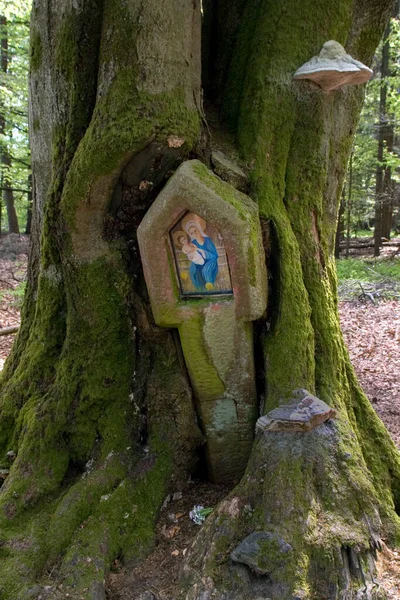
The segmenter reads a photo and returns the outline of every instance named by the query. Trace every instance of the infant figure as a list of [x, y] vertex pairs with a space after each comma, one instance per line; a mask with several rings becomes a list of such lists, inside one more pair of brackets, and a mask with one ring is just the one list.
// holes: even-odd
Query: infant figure
[[205, 262], [205, 254], [204, 250], [198, 248], [193, 244], [189, 240], [186, 236], [182, 235], [178, 238], [179, 245], [182, 245], [182, 250], [186, 255], [189, 260], [194, 263], [202, 266]]

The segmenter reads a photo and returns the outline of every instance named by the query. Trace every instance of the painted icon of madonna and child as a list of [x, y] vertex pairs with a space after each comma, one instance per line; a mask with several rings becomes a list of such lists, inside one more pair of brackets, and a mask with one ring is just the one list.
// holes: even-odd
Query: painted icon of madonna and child
[[171, 242], [173, 247], [176, 266], [182, 296], [194, 296], [216, 294], [232, 294], [232, 287], [228, 261], [222, 236], [218, 230], [195, 213], [186, 213], [170, 231]]

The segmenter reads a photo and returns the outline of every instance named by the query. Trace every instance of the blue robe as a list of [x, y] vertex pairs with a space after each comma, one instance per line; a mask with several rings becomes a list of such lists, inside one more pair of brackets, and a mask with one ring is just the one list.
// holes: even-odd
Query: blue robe
[[202, 246], [197, 240], [193, 239], [191, 241], [195, 246], [204, 252], [204, 258], [205, 262], [204, 265], [198, 265], [194, 263], [191, 263], [189, 271], [191, 279], [196, 289], [200, 290], [200, 289], [204, 290], [206, 283], [214, 284], [216, 278], [218, 273], [218, 253], [212, 240], [208, 237], [204, 237], [204, 242]]

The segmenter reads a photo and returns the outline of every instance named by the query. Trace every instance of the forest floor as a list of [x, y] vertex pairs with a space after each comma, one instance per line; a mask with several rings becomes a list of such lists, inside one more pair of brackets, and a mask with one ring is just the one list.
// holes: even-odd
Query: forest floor
[[[387, 284], [383, 285], [381, 276], [375, 285], [353, 279], [356, 283], [351, 284], [349, 279], [342, 281], [339, 287], [342, 298], [339, 308], [343, 332], [353, 364], [365, 393], [390, 432], [400, 450], [400, 302], [397, 298], [400, 287], [400, 280], [392, 270]], [[189, 517], [189, 511], [196, 505], [214, 507], [226, 493], [227, 489], [204, 482], [190, 482], [183, 494], [177, 493], [167, 500], [162, 510], [157, 528], [155, 550], [139, 567], [129, 568], [115, 561], [108, 582], [108, 600], [172, 600], [182, 560], [199, 527]], [[19, 311], [23, 294], [29, 244], [27, 236], [8, 235], [0, 237], [0, 328], [19, 325]], [[385, 548], [380, 557], [378, 566], [381, 573], [381, 582], [389, 600], [400, 600], [400, 551]], [[0, 336], [0, 370], [10, 350], [14, 335]]]

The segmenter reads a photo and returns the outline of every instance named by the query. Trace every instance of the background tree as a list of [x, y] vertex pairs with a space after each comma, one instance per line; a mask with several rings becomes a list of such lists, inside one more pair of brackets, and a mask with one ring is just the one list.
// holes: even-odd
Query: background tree
[[[345, 203], [347, 216], [350, 212], [351, 228], [353, 232], [368, 230], [373, 227], [375, 243], [375, 255], [379, 256], [382, 237], [390, 238], [392, 227], [398, 220], [398, 202], [395, 190], [398, 183], [399, 155], [396, 140], [399, 118], [398, 81], [399, 27], [397, 2], [392, 17], [388, 24], [384, 35], [375, 55], [373, 63], [374, 75], [371, 81], [367, 84], [365, 100], [353, 145], [353, 157], [351, 173], [351, 187], [349, 183], [350, 172], [348, 168]], [[351, 196], [351, 211], [348, 205], [347, 195]]]
[[392, 172], [391, 167], [385, 159], [385, 152], [393, 152], [394, 133], [393, 117], [389, 123], [388, 114], [387, 98], [388, 92], [388, 78], [390, 74], [389, 58], [390, 54], [390, 39], [391, 25], [389, 20], [384, 36], [380, 69], [381, 80], [380, 84], [379, 107], [378, 140], [378, 152], [377, 157], [378, 161], [376, 173], [376, 191], [375, 214], [374, 239], [374, 256], [380, 256], [381, 237], [390, 237], [392, 221], [393, 203], [393, 187], [391, 174]]
[[1, 189], [8, 221], [8, 231], [12, 233], [19, 233], [19, 224], [26, 225], [27, 219], [27, 212], [30, 207], [28, 196], [30, 192], [29, 180], [30, 174], [30, 157], [28, 133], [28, 115], [27, 110], [29, 54], [29, 24], [30, 0], [23, 0], [16, 2], [5, 2], [1, 0], [0, 5], [1, 61], [0, 84], [0, 149], [1, 163], [0, 167]]
[[[269, 435], [257, 437], [245, 477], [208, 521], [186, 561], [185, 574], [192, 598], [256, 598], [263, 594], [278, 598], [352, 597], [352, 588], [369, 586], [369, 565], [381, 535], [394, 537], [399, 530], [400, 458], [389, 436], [357, 384], [340, 334], [333, 253], [339, 199], [363, 95], [361, 87], [349, 87], [327, 94], [307, 82], [292, 82], [293, 72], [329, 39], [337, 39], [359, 60], [370, 63], [393, 6], [388, 0], [284, 2], [247, 1], [205, 2], [202, 34], [204, 107], [201, 100], [201, 11], [200, 2], [101, 0], [35, 0], [32, 11], [30, 105], [34, 188], [33, 241], [21, 329], [3, 374], [0, 420], [0, 446], [5, 462], [15, 457], [1, 492], [2, 561], [0, 586], [4, 599], [40, 595], [33, 581], [44, 581], [49, 568], [71, 597], [104, 598], [104, 576], [113, 557], [139, 561], [152, 547], [156, 514], [169, 490], [181, 487], [197, 458], [202, 439], [196, 420], [192, 394], [174, 332], [154, 328], [136, 242], [136, 227], [171, 172], [188, 155], [208, 163], [211, 146], [242, 158], [250, 173], [250, 195], [259, 204], [271, 276], [270, 300], [266, 318], [255, 326], [260, 401], [264, 413], [291, 397], [295, 388], [306, 388], [337, 409], [338, 419], [306, 436]], [[271, 532], [287, 541], [293, 549], [273, 575], [259, 579], [243, 566], [232, 567], [228, 552], [253, 530]], [[179, 150], [170, 146], [170, 135], [185, 140]], [[265, 559], [275, 556], [277, 548], [269, 547]]]

